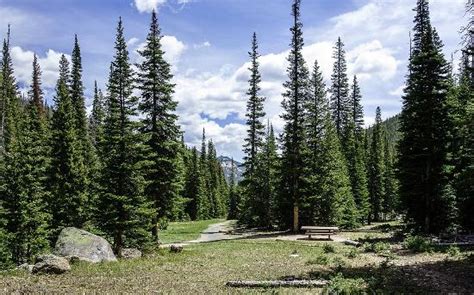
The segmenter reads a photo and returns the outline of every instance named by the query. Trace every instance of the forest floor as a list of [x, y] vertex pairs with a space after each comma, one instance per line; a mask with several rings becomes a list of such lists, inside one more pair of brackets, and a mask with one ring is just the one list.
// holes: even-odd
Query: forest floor
[[[151, 294], [155, 293], [178, 294], [196, 293], [200, 294], [259, 293], [312, 294], [325, 291], [333, 291], [353, 293], [359, 292], [408, 293], [474, 293], [474, 251], [470, 249], [453, 250], [439, 249], [423, 253], [417, 253], [404, 249], [397, 231], [398, 225], [390, 224], [368, 226], [355, 231], [339, 233], [340, 237], [358, 241], [364, 243], [362, 247], [349, 246], [337, 241], [295, 240], [280, 238], [287, 236], [280, 233], [260, 233], [230, 240], [226, 240], [203, 243], [189, 243], [181, 253], [171, 253], [166, 249], [158, 249], [139, 259], [97, 264], [78, 263], [73, 265], [71, 272], [61, 275], [32, 275], [22, 271], [15, 271], [0, 273], [0, 293], [66, 293], [75, 294], [102, 293]], [[233, 280], [276, 280], [279, 279], [325, 279], [330, 282], [326, 289], [288, 288], [266, 288], [254, 289], [226, 287], [226, 282]], [[196, 224], [188, 225], [184, 227], [194, 227], [194, 230], [181, 229], [173, 241], [171, 232], [167, 236], [164, 231], [161, 237], [168, 236], [168, 242], [182, 242], [185, 234], [191, 236], [190, 240], [197, 240]], [[168, 229], [175, 232], [180, 225], [176, 224]]]

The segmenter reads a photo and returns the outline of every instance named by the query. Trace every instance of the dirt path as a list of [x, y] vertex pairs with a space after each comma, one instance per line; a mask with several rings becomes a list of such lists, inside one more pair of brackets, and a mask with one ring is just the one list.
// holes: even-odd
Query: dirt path
[[178, 243], [164, 244], [159, 247], [168, 247], [172, 245], [185, 246], [196, 243], [212, 242], [216, 241], [236, 239], [245, 237], [247, 235], [238, 234], [234, 234], [233, 231], [235, 228], [235, 221], [230, 220], [218, 223], [209, 225], [208, 228], [201, 232], [200, 237], [194, 240], [181, 242]]
[[198, 239], [187, 242], [190, 243], [194, 243], [209, 242], [216, 241], [233, 239], [242, 238], [242, 235], [238, 235], [232, 233], [235, 227], [235, 221], [229, 220], [231, 221], [220, 222], [222, 223], [211, 224], [207, 229], [203, 231]]
[[[173, 243], [173, 245], [186, 246], [192, 244], [227, 240], [251, 238], [256, 239], [286, 240], [292, 241], [303, 240], [308, 240], [308, 236], [300, 234], [289, 234], [286, 232], [276, 232], [254, 231], [250, 230], [246, 231], [236, 231], [236, 222], [231, 220], [209, 225], [209, 227], [201, 233], [200, 237], [194, 240], [177, 243]], [[330, 240], [343, 243], [348, 240], [344, 237], [339, 235], [333, 235]], [[172, 244], [166, 244], [161, 247], [168, 247]], [[312, 239], [312, 241], [319, 241], [316, 239]]]

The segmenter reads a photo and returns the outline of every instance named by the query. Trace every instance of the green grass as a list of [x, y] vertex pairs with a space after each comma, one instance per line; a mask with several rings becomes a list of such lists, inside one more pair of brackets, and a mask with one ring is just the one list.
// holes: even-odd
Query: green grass
[[173, 222], [169, 223], [167, 229], [159, 232], [159, 237], [161, 242], [165, 244], [171, 243], [175, 243], [194, 240], [198, 238], [201, 232], [206, 229], [209, 225], [225, 221], [224, 219], [212, 219], [210, 220], [195, 221], [183, 222]]
[[[460, 254], [452, 257], [444, 253], [414, 253], [402, 249], [397, 255], [397, 264], [387, 263], [387, 260], [373, 252], [363, 253], [359, 249], [336, 242], [275, 240], [267, 239], [241, 239], [188, 245], [182, 253], [171, 253], [166, 249], [159, 249], [136, 260], [121, 260], [117, 262], [96, 264], [80, 263], [72, 265], [71, 272], [61, 275], [32, 275], [22, 271], [0, 272], [0, 294], [49, 293], [88, 294], [150, 294], [154, 293], [177, 294], [246, 294], [251, 293], [314, 294], [320, 292], [351, 293], [444, 293], [453, 292], [468, 293], [474, 289], [474, 250], [461, 250]], [[264, 288], [258, 289], [230, 288], [225, 285], [229, 280], [274, 280], [287, 278], [304, 279], [326, 279], [330, 282], [326, 290], [301, 288]], [[171, 224], [167, 234], [167, 241], [192, 240], [207, 226], [220, 220], [200, 222]]]

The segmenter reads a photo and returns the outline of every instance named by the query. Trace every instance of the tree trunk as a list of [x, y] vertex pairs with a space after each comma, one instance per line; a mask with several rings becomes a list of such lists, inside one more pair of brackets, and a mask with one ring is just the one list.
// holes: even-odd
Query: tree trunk
[[297, 204], [294, 204], [293, 211], [293, 232], [298, 232], [299, 228], [299, 209]]

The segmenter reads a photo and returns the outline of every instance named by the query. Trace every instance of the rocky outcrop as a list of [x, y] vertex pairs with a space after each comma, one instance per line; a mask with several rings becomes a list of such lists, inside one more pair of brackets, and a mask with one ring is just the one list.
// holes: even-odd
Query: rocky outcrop
[[115, 261], [117, 260], [113, 252], [111, 245], [103, 238], [83, 230], [72, 227], [62, 229], [55, 246], [54, 254], [64, 257], [72, 261], [77, 261], [77, 260], [95, 263], [106, 261]]
[[122, 248], [121, 256], [122, 254], [121, 258], [126, 259], [134, 259], [139, 258], [142, 256], [142, 252], [139, 250], [135, 248], [124, 248], [123, 250]]
[[32, 271], [34, 273], [61, 274], [68, 271], [71, 269], [69, 263], [65, 258], [57, 256], [51, 254], [42, 255], [38, 256], [36, 260], [36, 264], [33, 266]]

